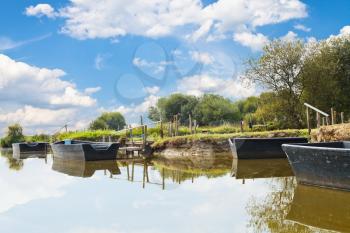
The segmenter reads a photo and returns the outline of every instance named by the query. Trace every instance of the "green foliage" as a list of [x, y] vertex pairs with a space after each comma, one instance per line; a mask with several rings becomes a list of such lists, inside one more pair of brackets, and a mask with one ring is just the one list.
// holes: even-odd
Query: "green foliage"
[[122, 114], [118, 112], [111, 112], [107, 113], [104, 113], [90, 124], [90, 129], [93, 130], [100, 130], [104, 129], [117, 130], [123, 129], [125, 125], [126, 125], [125, 120]]
[[302, 72], [303, 73], [304, 62], [307, 56], [307, 50], [305, 45], [301, 41], [291, 42], [286, 42], [279, 40], [273, 41], [264, 48], [262, 56], [257, 59], [252, 59], [247, 62], [246, 78], [253, 82], [261, 84], [270, 90], [273, 91], [276, 98], [273, 103], [275, 111], [271, 114], [283, 115], [283, 127], [298, 128], [303, 126], [302, 114], [301, 112], [302, 106], [300, 99], [304, 89]]
[[30, 142], [49, 142], [51, 141], [51, 137], [50, 135], [42, 134], [37, 134], [39, 135], [27, 136], [25, 137], [25, 141]]
[[198, 103], [194, 110], [194, 116], [197, 121], [200, 125], [218, 125], [224, 122], [228, 122], [232, 123], [239, 120], [240, 114], [238, 107], [231, 102], [230, 100], [218, 95], [206, 94], [200, 98]]
[[1, 147], [11, 147], [12, 145], [12, 143], [16, 143], [25, 141], [24, 134], [23, 136], [23, 131], [22, 127], [18, 124], [16, 124], [8, 126], [8, 130], [6, 136], [3, 138], [2, 138], [0, 143]]

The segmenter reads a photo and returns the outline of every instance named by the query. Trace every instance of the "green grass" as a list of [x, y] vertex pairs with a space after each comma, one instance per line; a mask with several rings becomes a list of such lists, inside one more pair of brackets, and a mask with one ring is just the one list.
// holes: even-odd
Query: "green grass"
[[169, 145], [174, 146], [178, 146], [183, 144], [192, 143], [197, 141], [210, 142], [221, 142], [226, 140], [230, 138], [241, 137], [308, 137], [307, 129], [300, 129], [302, 130], [294, 129], [288, 129], [286, 130], [276, 130], [272, 131], [252, 132], [236, 133], [220, 134], [200, 134], [188, 135], [173, 137], [169, 137], [156, 140], [153, 145], [152, 144], [153, 148], [158, 149], [163, 148]]

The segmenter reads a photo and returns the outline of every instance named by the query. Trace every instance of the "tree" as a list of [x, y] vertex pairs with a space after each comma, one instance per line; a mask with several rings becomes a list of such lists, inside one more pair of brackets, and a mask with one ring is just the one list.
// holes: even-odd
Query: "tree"
[[109, 129], [118, 130], [124, 128], [125, 124], [126, 126], [125, 120], [122, 114], [118, 112], [111, 112], [107, 113], [104, 113], [99, 117], [92, 122], [90, 124], [90, 129], [94, 130], [103, 129]]
[[234, 123], [232, 122], [238, 121], [240, 117], [240, 113], [238, 107], [229, 100], [221, 96], [212, 94], [205, 94], [199, 99], [199, 103], [195, 106], [194, 113], [195, 118], [199, 124], [204, 125], [213, 125], [222, 123], [224, 121]]
[[303, 124], [301, 110], [302, 107], [300, 99], [304, 89], [302, 76], [304, 63], [307, 54], [305, 46], [301, 41], [290, 42], [286, 42], [279, 40], [277, 40], [264, 47], [262, 56], [257, 59], [250, 59], [247, 63], [246, 78], [252, 82], [261, 84], [269, 90], [274, 91], [280, 100], [280, 109], [277, 110], [285, 115], [285, 123], [286, 127], [300, 128]]
[[350, 36], [344, 36], [343, 37], [339, 37], [320, 42], [317, 47], [316, 51], [310, 58], [305, 61], [305, 66], [303, 72], [303, 80], [305, 88], [303, 95], [303, 100], [325, 111], [329, 111], [330, 107], [335, 107], [337, 110], [345, 112], [345, 114], [350, 114]]
[[193, 115], [193, 111], [198, 102], [198, 98], [194, 96], [189, 95], [185, 95], [177, 93], [178, 94], [173, 94], [167, 97], [160, 98], [157, 103], [157, 108], [150, 108], [149, 115], [153, 118], [149, 118], [153, 120], [160, 119], [160, 116], [162, 116], [162, 119], [167, 121], [171, 121], [172, 120], [174, 115], [179, 114], [179, 118], [181, 123], [187, 123], [189, 115], [189, 113]]
[[25, 140], [23, 133], [23, 129], [19, 124], [16, 124], [8, 126], [8, 130], [6, 136], [2, 139], [1, 140], [1, 147], [11, 147], [12, 145], [12, 143], [24, 142]]

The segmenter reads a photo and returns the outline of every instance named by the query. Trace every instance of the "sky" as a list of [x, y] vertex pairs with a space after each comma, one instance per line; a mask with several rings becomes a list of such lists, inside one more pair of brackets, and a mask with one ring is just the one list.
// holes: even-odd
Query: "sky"
[[258, 95], [264, 89], [255, 85], [248, 85], [243, 81], [244, 63], [248, 58], [258, 57], [263, 46], [273, 39], [310, 41], [326, 39], [333, 35], [350, 34], [350, 2], [346, 0], [323, 1], [279, 0], [180, 0], [106, 0], [102, 1], [84, 0], [63, 0], [35, 1], [3, 0], [0, 9], [0, 135], [5, 133], [7, 125], [20, 122], [26, 134], [43, 133], [54, 133], [67, 123], [70, 130], [86, 129], [93, 118], [107, 111], [119, 111], [125, 116], [128, 124], [139, 124], [140, 115], [147, 116], [147, 109], [155, 104], [158, 98], [177, 92], [199, 96], [208, 93], [220, 94], [234, 101], [253, 95]]

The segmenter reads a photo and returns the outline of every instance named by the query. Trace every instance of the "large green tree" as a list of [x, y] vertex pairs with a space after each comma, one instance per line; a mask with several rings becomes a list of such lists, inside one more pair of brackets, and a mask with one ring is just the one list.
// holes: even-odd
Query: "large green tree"
[[90, 129], [94, 130], [103, 129], [107, 129], [118, 130], [123, 129], [125, 125], [126, 125], [124, 116], [121, 113], [117, 112], [106, 112], [108, 113], [104, 113], [92, 122], [91, 121], [90, 128]]
[[302, 107], [300, 100], [304, 89], [302, 76], [304, 63], [307, 56], [307, 51], [305, 45], [300, 41], [288, 42], [280, 40], [276, 40], [264, 47], [262, 55], [256, 59], [250, 59], [247, 63], [246, 78], [252, 82], [260, 84], [269, 90], [274, 92], [278, 96], [280, 108], [275, 109], [284, 115], [284, 121], [285, 127], [300, 128], [303, 124], [301, 111]]

